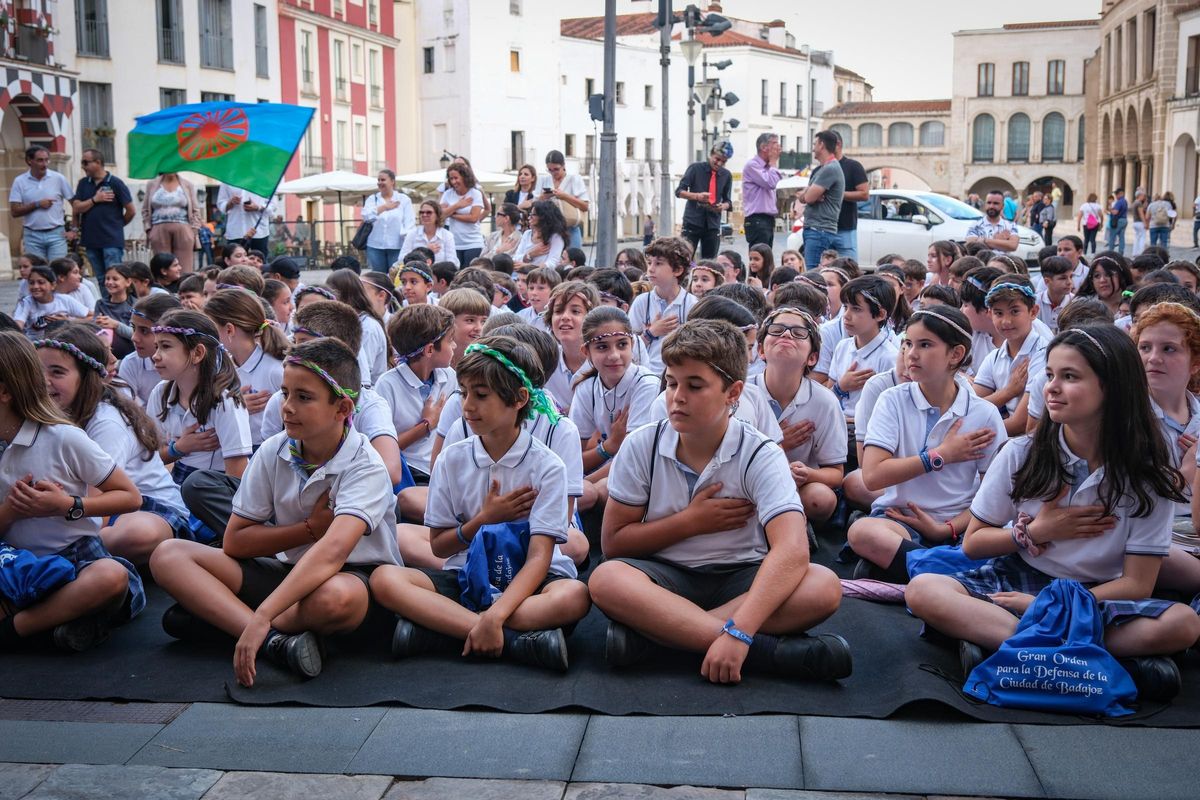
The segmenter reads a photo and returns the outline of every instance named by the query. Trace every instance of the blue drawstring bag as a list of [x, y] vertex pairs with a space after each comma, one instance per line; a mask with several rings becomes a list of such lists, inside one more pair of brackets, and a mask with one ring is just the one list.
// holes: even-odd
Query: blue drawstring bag
[[0, 594], [18, 610], [28, 607], [75, 578], [76, 574], [75, 566], [68, 560], [58, 555], [37, 556], [29, 551], [15, 548], [5, 543], [0, 543]]
[[458, 576], [462, 604], [471, 611], [481, 612], [489, 608], [508, 586], [519, 570], [524, 566], [528, 551], [530, 532], [530, 524], [526, 521], [485, 525], [478, 531], [468, 547], [466, 561]]
[[1127, 706], [1136, 699], [1137, 691], [1130, 675], [1103, 646], [1103, 618], [1096, 600], [1078, 581], [1057, 579], [1041, 591], [1022, 617], [1015, 633], [993, 654], [971, 672], [962, 691], [995, 706], [1115, 717], [1134, 713]]
[[400, 480], [393, 487], [393, 494], [397, 495], [405, 489], [417, 485], [403, 453], [401, 453], [401, 473]]
[[960, 546], [938, 546], [929, 548], [918, 549], [909, 551], [906, 557], [906, 567], [911, 579], [918, 575], [928, 573], [944, 575], [952, 575], [976, 569], [988, 563], [988, 559], [975, 560], [965, 555]]

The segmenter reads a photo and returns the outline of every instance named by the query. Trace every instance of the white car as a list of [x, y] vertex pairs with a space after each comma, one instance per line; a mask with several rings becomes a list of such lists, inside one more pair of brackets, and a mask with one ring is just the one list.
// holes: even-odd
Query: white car
[[[930, 243], [940, 240], [965, 241], [969, 229], [984, 217], [982, 212], [952, 197], [931, 192], [903, 190], [871, 190], [869, 200], [859, 203], [858, 235], [858, 262], [864, 265], [874, 264], [879, 258], [890, 253], [896, 253], [906, 258], [925, 262]], [[1037, 253], [1045, 245], [1041, 237], [1030, 228], [1018, 225], [1019, 245], [1013, 255], [1028, 262], [1037, 263]]]

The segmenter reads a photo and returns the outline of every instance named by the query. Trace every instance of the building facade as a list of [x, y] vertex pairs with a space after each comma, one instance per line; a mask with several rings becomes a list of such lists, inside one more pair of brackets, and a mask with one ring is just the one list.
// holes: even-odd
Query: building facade
[[1085, 67], [1099, 44], [1099, 25], [1093, 20], [1009, 24], [996, 29], [958, 31], [954, 35], [954, 58], [949, 147], [959, 156], [952, 161], [951, 182], [960, 196], [997, 189], [1021, 195], [1058, 186], [1063, 192], [1064, 217], [1076, 203], [1075, 193], [1094, 191], [1086, 184], [1084, 164], [1088, 121], [1085, 116]]
[[[874, 188], [927, 188], [944, 194], [958, 194], [957, 187], [951, 184], [953, 154], [947, 129], [951, 118], [951, 100], [911, 100], [907, 101], [848, 102], [835, 106], [826, 116], [830, 129], [841, 135], [844, 152], [862, 163]], [[925, 186], [902, 186], [901, 171], [917, 177]]]
[[1192, 3], [1177, 13], [1178, 28], [1176, 48], [1179, 55], [1176, 65], [1172, 97], [1166, 103], [1166, 133], [1162, 155], [1163, 190], [1173, 193], [1182, 216], [1193, 216], [1193, 202], [1200, 194], [1197, 178], [1197, 144], [1200, 140], [1200, 3]]

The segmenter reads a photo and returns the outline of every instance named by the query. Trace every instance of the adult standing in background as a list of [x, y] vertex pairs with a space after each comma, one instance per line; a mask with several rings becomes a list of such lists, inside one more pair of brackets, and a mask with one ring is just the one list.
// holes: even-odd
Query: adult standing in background
[[522, 211], [528, 211], [536, 197], [538, 182], [538, 175], [535, 167], [529, 164], [524, 164], [519, 169], [514, 187], [505, 193], [504, 202], [514, 204]]
[[363, 221], [372, 223], [372, 228], [367, 240], [367, 260], [371, 270], [386, 273], [398, 259], [406, 231], [416, 223], [411, 201], [406, 195], [395, 188], [395, 173], [389, 169], [379, 170], [377, 178], [378, 192], [367, 199], [362, 214]]
[[845, 179], [836, 156], [838, 135], [828, 129], [816, 133], [813, 142], [813, 155], [817, 165], [810, 173], [808, 186], [804, 193], [805, 210], [804, 245], [804, 260], [807, 265], [818, 265], [823, 250], [835, 248], [838, 240], [838, 224], [845, 188]]
[[[1001, 216], [1006, 220], [1010, 222], [1016, 222], [1018, 210], [1018, 205], [1017, 201], [1013, 196], [1011, 192], [1006, 191], [1002, 193], [1003, 199]], [[986, 205], [986, 195], [985, 197], [985, 207]]]
[[[551, 194], [557, 200], [570, 234], [568, 246], [578, 248], [582, 246], [582, 224], [588, 213], [590, 204], [588, 191], [582, 177], [577, 174], [568, 174], [565, 165], [565, 157], [560, 151], [552, 150], [547, 153], [545, 163], [549, 174], [540, 178], [539, 187], [542, 195]], [[546, 199], [538, 196], [535, 200]]]
[[[756, 153], [743, 166], [743, 206], [745, 235], [748, 247], [761, 243], [773, 246], [778, 205], [776, 195], [776, 187], [782, 177], [777, 167], [781, 151], [780, 141], [777, 134], [767, 132], [759, 135], [756, 140]], [[703, 256], [708, 259], [714, 256]]]
[[1176, 213], [1170, 202], [1161, 194], [1155, 195], [1152, 202], [1148, 205], [1146, 215], [1150, 246], [1169, 247], [1170, 234]]
[[1104, 223], [1104, 213], [1098, 202], [1097, 193], [1089, 193], [1086, 202], [1081, 205], [1076, 215], [1076, 228], [1083, 233], [1083, 244], [1082, 251], [1085, 255], [1089, 250], [1095, 255], [1097, 234]]
[[1115, 250], [1123, 255], [1125, 250], [1126, 242], [1125, 232], [1127, 227], [1129, 206], [1124, 193], [1123, 187], [1119, 187], [1114, 190], [1113, 199], [1106, 209], [1108, 213], [1108, 219], [1106, 223], [1107, 250]]
[[110, 265], [124, 262], [125, 226], [136, 215], [130, 192], [126, 184], [106, 169], [102, 153], [95, 149], [84, 149], [80, 160], [85, 174], [77, 184], [72, 202], [73, 214], [80, 219], [81, 242], [105, 300], [109, 299], [104, 286], [104, 275]]
[[836, 155], [843, 172], [845, 183], [845, 189], [838, 221], [838, 241], [836, 246], [840, 256], [858, 260], [857, 237], [858, 203], [869, 199], [869, 183], [866, 171], [860, 162], [843, 155], [843, 142], [840, 135], [834, 132], [837, 137], [837, 146]]
[[484, 242], [479, 223], [485, 214], [483, 193], [476, 187], [476, 180], [472, 168], [464, 163], [451, 163], [447, 168], [447, 187], [441, 196], [440, 207], [456, 245], [456, 254], [459, 263], [465, 266], [481, 254]]
[[142, 211], [142, 222], [147, 234], [147, 242], [152, 252], [171, 252], [179, 262], [185, 275], [193, 273], [193, 252], [199, 244], [199, 229], [202, 224], [194, 185], [174, 172], [160, 174], [146, 185]]
[[1145, 190], [1141, 187], [1135, 188], [1134, 200], [1129, 210], [1132, 220], [1132, 225], [1134, 233], [1134, 238], [1131, 256], [1136, 257], [1144, 251], [1147, 245], [1147, 211], [1148, 201]]
[[68, 251], [65, 233], [64, 203], [72, 198], [72, 190], [65, 177], [59, 172], [49, 169], [50, 153], [46, 147], [35, 145], [25, 150], [25, 159], [29, 169], [15, 178], [10, 191], [10, 210], [13, 217], [22, 219], [23, 231], [22, 252], [38, 255], [48, 261], [66, 256]]
[[247, 249], [256, 249], [263, 257], [264, 261], [267, 260], [271, 219], [274, 211], [274, 203], [266, 198], [237, 187], [222, 183], [219, 189], [217, 203], [219, 208], [226, 214], [225, 235], [226, 241], [230, 243], [240, 241], [246, 243]]
[[685, 171], [675, 191], [676, 197], [686, 200], [681, 229], [681, 236], [692, 244], [694, 253], [705, 259], [716, 258], [720, 243], [721, 211], [731, 208], [732, 175], [724, 166], [732, 152], [732, 146], [728, 142], [720, 141], [713, 145], [707, 160], [690, 164]]

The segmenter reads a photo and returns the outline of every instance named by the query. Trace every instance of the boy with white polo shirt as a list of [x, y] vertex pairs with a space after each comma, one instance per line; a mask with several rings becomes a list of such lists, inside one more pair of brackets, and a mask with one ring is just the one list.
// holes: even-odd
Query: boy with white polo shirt
[[1036, 329], [1036, 294], [1027, 276], [1004, 274], [992, 281], [984, 300], [996, 330], [1005, 342], [987, 355], [975, 373], [974, 388], [976, 393], [998, 407], [1010, 437], [1024, 434], [1027, 422], [1028, 386], [1031, 378], [1042, 374], [1045, 367], [1045, 355], [1049, 340]]
[[661, 375], [664, 368], [661, 353], [663, 338], [686, 322], [688, 314], [698, 300], [684, 289], [693, 254], [692, 248], [684, 239], [677, 237], [660, 237], [644, 249], [647, 263], [646, 279], [652, 284], [652, 290], [635, 297], [629, 311], [630, 322], [634, 332], [640, 336], [646, 346], [648, 361], [642, 365]]
[[829, 368], [829, 377], [832, 381], [831, 387], [840, 402], [848, 426], [848, 453], [854, 449], [855, 410], [861, 391], [867, 380], [879, 373], [885, 372], [894, 366], [898, 350], [895, 337], [887, 324], [896, 303], [896, 293], [892, 283], [877, 276], [871, 275], [853, 279], [843, 286], [840, 293], [843, 311], [842, 322], [846, 337], [836, 344]]
[[809, 562], [805, 515], [782, 449], [764, 435], [730, 414], [743, 389], [747, 367], [746, 343], [740, 331], [725, 321], [697, 319], [664, 338], [661, 351], [666, 368], [669, 420], [630, 433], [612, 463], [601, 541], [607, 560], [595, 569], [588, 584], [594, 601], [611, 619], [605, 653], [611, 666], [630, 665], [649, 655], [649, 638], [668, 646], [705, 654], [701, 672], [711, 682], [739, 682], [743, 665], [794, 678], [838, 679], [851, 674], [851, 656], [844, 638], [830, 634], [810, 637], [802, 633], [832, 615], [840, 603], [841, 586], [832, 571]]
[[[392, 642], [392, 653], [397, 659], [429, 652], [506, 658], [530, 665], [563, 671], [568, 667], [565, 634], [590, 608], [586, 586], [577, 580], [575, 565], [558, 549], [567, 539], [566, 471], [562, 461], [522, 424], [532, 412], [555, 419], [557, 415], [541, 384], [541, 367], [531, 347], [506, 336], [491, 336], [469, 345], [457, 369], [464, 415], [474, 435], [446, 447], [438, 456], [431, 479], [426, 517], [433, 554], [446, 559], [443, 569], [383, 568], [372, 577], [371, 586], [380, 603], [399, 614]], [[499, 559], [504, 568], [492, 569]]]
[[1073, 267], [1067, 259], [1057, 256], [1052, 256], [1041, 260], [1041, 274], [1044, 286], [1036, 294], [1037, 318], [1046, 325], [1053, 335], [1058, 332], [1058, 318], [1060, 313], [1074, 297], [1072, 290], [1072, 281]]
[[209, 637], [212, 626], [238, 639], [234, 660], [236, 678], [245, 686], [254, 685], [256, 656], [263, 655], [305, 678], [315, 677], [323, 668], [318, 634], [351, 633], [363, 623], [370, 609], [369, 578], [377, 565], [402, 563], [396, 544], [394, 507], [386, 468], [367, 440], [348, 424], [361, 383], [355, 354], [339, 341], [323, 337], [292, 348], [285, 362], [283, 416], [287, 430], [268, 438], [248, 466], [237, 492], [221, 550], [183, 540], [170, 540], [157, 548], [150, 562], [156, 581], [178, 601], [162, 618], [165, 631], [179, 639]]

